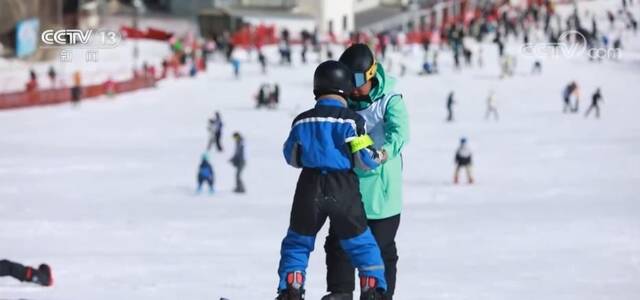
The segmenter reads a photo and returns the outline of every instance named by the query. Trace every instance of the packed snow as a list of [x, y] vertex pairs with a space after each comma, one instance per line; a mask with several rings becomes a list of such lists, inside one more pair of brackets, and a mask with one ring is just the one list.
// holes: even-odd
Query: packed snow
[[[243, 61], [240, 80], [233, 78], [231, 67], [219, 60], [195, 78], [167, 79], [153, 89], [82, 102], [78, 107], [59, 105], [0, 112], [0, 257], [28, 264], [50, 263], [54, 271], [55, 286], [45, 288], [0, 277], [0, 299], [76, 300], [253, 299], [275, 298], [280, 243], [286, 231], [298, 170], [287, 166], [280, 151], [294, 115], [313, 106], [312, 79], [316, 59], [305, 66], [295, 59], [293, 67], [271, 65], [267, 75], [261, 74], [255, 57]], [[398, 75], [400, 61], [408, 65], [407, 75], [398, 79], [397, 91], [402, 92], [410, 113], [411, 140], [404, 150], [404, 208], [397, 240], [399, 251], [397, 299], [484, 299], [488, 300], [593, 299], [635, 300], [640, 298], [640, 171], [640, 124], [636, 119], [640, 106], [636, 90], [640, 79], [640, 36], [626, 36], [622, 59], [591, 63], [584, 57], [544, 57], [542, 75], [529, 74], [534, 58], [520, 55], [515, 44], [507, 50], [518, 57], [515, 77], [500, 79], [495, 45], [484, 44], [484, 68], [475, 66], [454, 72], [449, 51], [440, 52], [440, 75], [418, 76], [422, 54], [418, 49], [394, 56], [390, 72]], [[216, 174], [216, 194], [195, 194], [196, 169], [207, 142], [206, 121], [218, 109], [224, 119], [224, 153], [210, 152]], [[325, 292], [324, 239], [327, 225], [318, 237], [308, 270], [307, 299], [319, 299]], [[459, 138], [466, 137], [474, 154], [475, 185], [453, 185], [453, 157]], [[228, 161], [233, 152], [232, 132], [245, 135], [248, 164], [245, 173], [246, 195], [232, 194], [234, 172]], [[281, 104], [276, 110], [255, 110], [254, 96], [262, 82], [281, 84]], [[570, 80], [577, 80], [581, 93], [580, 114], [562, 114], [561, 91]], [[583, 117], [595, 88], [601, 87], [604, 100], [601, 119]], [[500, 121], [484, 120], [486, 96], [495, 89]], [[453, 89], [456, 100], [456, 122], [446, 123], [445, 98]]]

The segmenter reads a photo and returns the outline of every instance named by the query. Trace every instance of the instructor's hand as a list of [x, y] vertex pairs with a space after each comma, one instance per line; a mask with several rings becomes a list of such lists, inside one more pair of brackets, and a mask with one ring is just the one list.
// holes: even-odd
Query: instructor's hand
[[377, 160], [379, 164], [383, 164], [387, 161], [388, 157], [386, 150], [382, 149], [378, 150], [376, 150], [377, 157], [376, 161]]

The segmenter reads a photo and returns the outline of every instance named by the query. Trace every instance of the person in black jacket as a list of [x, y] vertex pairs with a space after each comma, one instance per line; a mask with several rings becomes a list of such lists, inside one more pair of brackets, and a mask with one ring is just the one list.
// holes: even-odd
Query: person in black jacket
[[234, 132], [233, 137], [236, 146], [234, 154], [230, 160], [231, 164], [236, 168], [236, 186], [234, 190], [235, 193], [245, 193], [246, 191], [245, 186], [241, 178], [241, 174], [246, 164], [245, 156], [244, 151], [244, 139], [239, 132]]
[[[572, 112], [577, 112], [578, 108], [579, 98], [578, 86], [576, 82], [572, 81], [567, 85], [563, 91], [563, 98], [564, 104], [563, 109], [563, 113]], [[572, 96], [574, 97], [575, 101], [575, 105], [573, 108], [571, 105], [571, 100]]]
[[215, 144], [218, 152], [222, 152], [223, 150], [221, 141], [223, 124], [220, 113], [217, 110], [215, 113], [215, 117], [209, 119], [208, 129], [210, 136], [208, 145], [206, 150], [210, 150], [214, 143]]
[[589, 116], [591, 110], [595, 108], [595, 114], [598, 119], [600, 118], [600, 110], [599, 103], [604, 100], [602, 100], [602, 97], [601, 92], [599, 87], [592, 96], [592, 101], [590, 106], [587, 110], [585, 114], [585, 118]]
[[47, 264], [42, 264], [36, 269], [32, 267], [23, 265], [21, 264], [4, 259], [0, 261], [0, 276], [10, 276], [20, 281], [26, 282], [30, 282], [38, 284], [44, 286], [49, 286], [53, 285], [53, 278], [52, 274], [51, 269]]
[[465, 169], [466, 174], [467, 178], [469, 184], [473, 184], [474, 180], [472, 174], [472, 154], [470, 150], [467, 145], [467, 141], [465, 137], [460, 139], [460, 144], [456, 152], [454, 161], [456, 165], [454, 176], [454, 184], [457, 184], [459, 181], [459, 173], [461, 169]]
[[455, 103], [454, 96], [454, 92], [452, 91], [448, 94], [446, 106], [447, 110], [447, 122], [451, 122], [454, 120], [454, 116], [453, 107]]

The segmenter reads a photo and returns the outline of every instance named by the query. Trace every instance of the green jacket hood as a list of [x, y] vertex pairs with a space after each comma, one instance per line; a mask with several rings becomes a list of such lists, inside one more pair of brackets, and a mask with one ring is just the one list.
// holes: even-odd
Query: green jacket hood
[[357, 110], [366, 108], [374, 102], [380, 100], [382, 96], [390, 92], [394, 89], [396, 82], [395, 78], [387, 75], [381, 63], [376, 62], [377, 68], [375, 78], [377, 82], [376, 86], [372, 88], [369, 94], [369, 100], [363, 101], [354, 101], [349, 99], [348, 103], [350, 108]]

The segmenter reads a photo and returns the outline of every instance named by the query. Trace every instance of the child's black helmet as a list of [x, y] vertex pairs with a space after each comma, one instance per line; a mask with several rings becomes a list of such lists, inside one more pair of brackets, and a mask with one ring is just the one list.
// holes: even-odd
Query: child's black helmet
[[328, 94], [336, 94], [342, 96], [347, 99], [355, 87], [352, 80], [352, 73], [347, 66], [337, 61], [330, 60], [322, 63], [316, 68], [314, 75], [314, 95], [317, 97]]
[[360, 43], [352, 45], [346, 49], [338, 60], [348, 66], [354, 74], [354, 83], [356, 87], [360, 87], [373, 78], [374, 78], [377, 70], [377, 65], [373, 54], [369, 47], [365, 44]]

